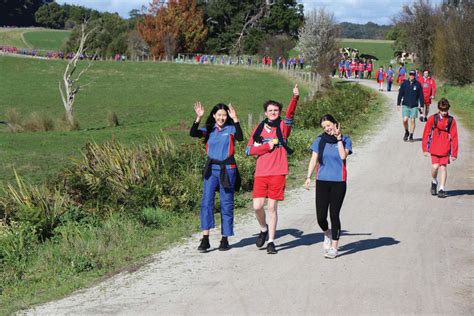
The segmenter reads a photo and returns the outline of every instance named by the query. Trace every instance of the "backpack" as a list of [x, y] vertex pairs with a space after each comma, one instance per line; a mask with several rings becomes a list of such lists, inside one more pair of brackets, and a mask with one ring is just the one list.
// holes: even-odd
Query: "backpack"
[[[446, 129], [442, 130], [448, 133], [450, 132], [451, 124], [452, 126], [453, 117], [449, 115], [448, 116], [448, 123], [446, 127]], [[435, 128], [437, 128], [439, 118], [439, 114], [437, 113], [434, 118], [434, 124], [432, 128], [432, 132]]]

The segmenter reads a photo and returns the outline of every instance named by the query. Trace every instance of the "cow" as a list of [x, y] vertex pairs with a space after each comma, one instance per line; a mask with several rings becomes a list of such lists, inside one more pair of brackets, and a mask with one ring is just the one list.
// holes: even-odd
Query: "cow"
[[416, 59], [416, 55], [415, 53], [411, 53], [404, 51], [395, 51], [394, 54], [394, 58], [395, 58], [397, 63], [405, 63], [408, 61], [413, 64], [414, 63]]

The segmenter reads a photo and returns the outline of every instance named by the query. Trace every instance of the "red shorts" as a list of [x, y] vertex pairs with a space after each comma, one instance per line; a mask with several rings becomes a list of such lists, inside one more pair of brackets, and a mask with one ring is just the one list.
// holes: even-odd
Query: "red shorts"
[[429, 106], [431, 103], [431, 99], [429, 96], [428, 98], [424, 97], [424, 105]]
[[254, 178], [253, 191], [253, 198], [269, 198], [275, 200], [280, 201], [284, 200], [284, 193], [286, 181], [286, 175], [275, 175], [273, 176], [260, 176]]
[[433, 164], [446, 165], [450, 163], [449, 156], [441, 156], [431, 155], [432, 163]]

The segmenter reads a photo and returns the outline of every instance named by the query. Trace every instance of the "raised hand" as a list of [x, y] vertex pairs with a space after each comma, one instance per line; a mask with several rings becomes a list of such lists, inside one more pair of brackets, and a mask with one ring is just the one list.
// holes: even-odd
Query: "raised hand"
[[202, 102], [196, 101], [195, 106], [194, 104], [194, 109], [198, 119], [201, 119], [204, 115], [204, 108], [201, 103]]
[[229, 107], [228, 114], [229, 116], [234, 122], [235, 123], [239, 122], [239, 120], [237, 116], [237, 114], [235, 110], [231, 104], [229, 104], [228, 107]]
[[341, 128], [340, 123], [336, 123], [334, 132], [334, 136], [339, 139], [341, 136]]
[[294, 88], [293, 89], [293, 95], [295, 96], [299, 96], [299, 93], [298, 84], [295, 84]]

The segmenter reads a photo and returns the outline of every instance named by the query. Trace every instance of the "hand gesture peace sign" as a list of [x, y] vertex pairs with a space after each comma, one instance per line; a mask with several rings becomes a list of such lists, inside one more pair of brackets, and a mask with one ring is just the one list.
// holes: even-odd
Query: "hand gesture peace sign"
[[299, 93], [298, 84], [295, 84], [294, 88], [293, 89], [293, 95], [295, 96], [299, 96]]
[[204, 115], [204, 108], [201, 103], [200, 101], [196, 101], [194, 107], [195, 112], [196, 114], [199, 119], [203, 117]]
[[233, 104], [229, 104], [228, 107], [229, 107], [228, 114], [229, 116], [234, 122], [235, 123], [239, 122], [236, 111], [235, 110], [233, 106], [231, 105]]
[[334, 132], [334, 136], [339, 139], [341, 136], [341, 128], [340, 123], [336, 123]]

